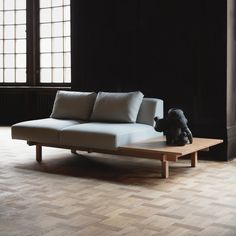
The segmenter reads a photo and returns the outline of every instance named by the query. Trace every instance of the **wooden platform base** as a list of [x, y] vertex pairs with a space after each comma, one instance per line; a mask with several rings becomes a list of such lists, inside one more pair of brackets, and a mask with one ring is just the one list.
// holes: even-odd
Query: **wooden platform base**
[[162, 163], [162, 178], [169, 178], [169, 161], [176, 161], [180, 158], [184, 156], [188, 156], [190, 158], [192, 167], [196, 167], [198, 159], [198, 151], [205, 150], [209, 150], [210, 147], [219, 144], [223, 142], [223, 140], [217, 139], [195, 138], [193, 138], [193, 144], [187, 144], [184, 146], [167, 146], [165, 136], [159, 138], [151, 139], [136, 143], [135, 143], [119, 148], [130, 155], [135, 154], [135, 156], [141, 155], [146, 158], [159, 159]]
[[76, 150], [80, 150], [89, 152], [95, 152], [108, 154], [128, 156], [138, 157], [150, 159], [156, 159], [161, 161], [162, 165], [162, 172], [161, 174], [163, 178], [169, 178], [169, 161], [177, 161], [180, 157], [187, 156], [190, 158], [192, 167], [196, 167], [198, 159], [198, 151], [205, 150], [209, 150], [209, 147], [219, 144], [223, 142], [223, 140], [217, 139], [193, 138], [193, 144], [188, 144], [184, 146], [167, 146], [166, 144], [165, 137], [161, 137], [159, 138], [151, 139], [140, 142], [129, 144], [131, 145], [122, 146], [115, 150], [88, 149], [87, 148], [64, 146], [53, 145], [47, 144], [27, 142], [31, 145], [36, 145], [36, 158], [37, 162], [42, 162], [42, 146], [46, 146], [63, 148], [70, 149], [72, 153], [76, 153]]

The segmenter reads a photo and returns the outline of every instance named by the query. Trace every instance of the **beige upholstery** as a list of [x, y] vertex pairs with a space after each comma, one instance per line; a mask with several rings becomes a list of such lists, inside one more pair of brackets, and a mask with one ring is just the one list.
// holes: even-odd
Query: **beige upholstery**
[[47, 119], [43, 119], [27, 121], [18, 123], [12, 126], [12, 138], [15, 139], [19, 139], [36, 142], [45, 143], [55, 144], [59, 144], [59, 140], [60, 132], [62, 129], [73, 125], [80, 124], [80, 122], [79, 121], [71, 120], [65, 120], [50, 118], [45, 118]]
[[135, 91], [137, 92], [121, 93], [117, 93], [99, 92], [97, 95], [90, 121], [101, 122], [118, 122], [135, 123], [137, 118], [137, 117], [143, 97], [144, 95], [139, 91]]
[[100, 123], [93, 122], [89, 123], [86, 123], [72, 126], [65, 128], [61, 131], [60, 138], [60, 145], [69, 145], [86, 148], [102, 149], [113, 150], [120, 146], [134, 142], [146, 139], [160, 136], [162, 134], [155, 131], [153, 127], [149, 125], [134, 123]]
[[[163, 117], [163, 101], [159, 99], [149, 98], [143, 98], [137, 117], [137, 123], [108, 123], [83, 121], [71, 119], [60, 119], [50, 118], [21, 122], [12, 126], [12, 139], [20, 139], [47, 145], [54, 144], [58, 146], [66, 146], [82, 148], [101, 149], [113, 150], [120, 146], [139, 141], [163, 135], [163, 134], [155, 131], [153, 125], [155, 116]], [[63, 100], [59, 107], [59, 114], [63, 116], [64, 115], [63, 111], [66, 107]], [[62, 94], [65, 99], [73, 99], [79, 94], [71, 94], [67, 97]], [[74, 115], [73, 110], [69, 110], [73, 113], [70, 113]], [[61, 111], [60, 109], [61, 105], [63, 105]], [[106, 112], [112, 112], [111, 110]]]
[[58, 91], [55, 99], [52, 112], [50, 117], [52, 118], [63, 119], [84, 120], [84, 121], [89, 120], [93, 107], [95, 99], [96, 99], [96, 93], [92, 92], [88, 92], [68, 91]]
[[157, 116], [160, 118], [163, 118], [163, 109], [164, 111], [163, 104], [163, 100], [154, 98], [143, 98], [139, 111], [136, 122], [139, 123], [147, 124], [153, 126], [154, 124], [154, 117]]

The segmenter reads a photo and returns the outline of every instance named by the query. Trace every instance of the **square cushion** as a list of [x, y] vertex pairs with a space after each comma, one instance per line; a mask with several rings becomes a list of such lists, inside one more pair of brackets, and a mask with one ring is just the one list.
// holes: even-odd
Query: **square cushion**
[[135, 123], [136, 121], [138, 112], [144, 95], [139, 91], [134, 91], [136, 92], [120, 93], [99, 92], [96, 98], [91, 118], [92, 121], [107, 122], [118, 122]]
[[96, 93], [94, 92], [87, 92], [67, 91], [58, 91], [55, 99], [52, 112], [50, 118], [64, 119], [85, 120], [89, 120], [93, 107], [95, 99], [96, 99]]

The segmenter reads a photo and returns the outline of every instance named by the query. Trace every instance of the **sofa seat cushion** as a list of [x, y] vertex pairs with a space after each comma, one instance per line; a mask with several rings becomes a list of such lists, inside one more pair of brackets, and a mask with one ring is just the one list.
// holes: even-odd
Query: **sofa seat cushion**
[[90, 123], [86, 123], [78, 125], [71, 126], [63, 129], [60, 136], [60, 144], [63, 145], [76, 146], [82, 148], [100, 149], [113, 150], [120, 146], [154, 137], [160, 136], [160, 133], [156, 132], [152, 126], [144, 124], [132, 123], [108, 123], [92, 122]]
[[46, 119], [42, 119], [27, 121], [21, 122], [16, 124], [12, 126], [12, 138], [15, 139], [19, 139], [36, 142], [45, 143], [55, 144], [59, 144], [59, 132], [64, 128], [69, 127], [73, 125], [80, 124], [80, 122], [79, 121], [71, 120], [65, 120], [50, 118], [44, 118]]

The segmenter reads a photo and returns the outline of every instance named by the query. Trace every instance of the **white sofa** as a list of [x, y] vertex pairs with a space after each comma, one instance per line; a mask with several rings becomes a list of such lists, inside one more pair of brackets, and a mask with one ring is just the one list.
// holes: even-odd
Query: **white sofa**
[[73, 153], [76, 150], [85, 150], [91, 152], [112, 153], [117, 150], [121, 146], [151, 138], [157, 137], [164, 134], [154, 131], [154, 116], [163, 117], [163, 100], [154, 98], [144, 98], [142, 92], [118, 93], [108, 93], [102, 92], [96, 93], [64, 91], [58, 91], [55, 100], [51, 116], [48, 118], [21, 122], [13, 125], [11, 130], [13, 139], [17, 139], [26, 140], [29, 145], [36, 145], [36, 159], [39, 163], [42, 159], [41, 150], [42, 146], [48, 146], [72, 149]]

